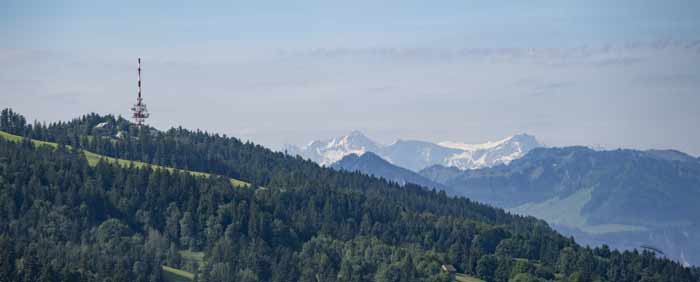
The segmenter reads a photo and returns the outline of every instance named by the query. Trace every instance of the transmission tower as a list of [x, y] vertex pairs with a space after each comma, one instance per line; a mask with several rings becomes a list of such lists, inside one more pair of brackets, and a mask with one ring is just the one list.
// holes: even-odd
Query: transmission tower
[[144, 124], [145, 120], [150, 116], [146, 105], [143, 100], [141, 93], [141, 60], [142, 59], [138, 58], [138, 66], [137, 70], [138, 74], [138, 80], [137, 84], [138, 88], [138, 92], [137, 103], [133, 105], [131, 109], [133, 113], [132, 117], [135, 123], [140, 127]]

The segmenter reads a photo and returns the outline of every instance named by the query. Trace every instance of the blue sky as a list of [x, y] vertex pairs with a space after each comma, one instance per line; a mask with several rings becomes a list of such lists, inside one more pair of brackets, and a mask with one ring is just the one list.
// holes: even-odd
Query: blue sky
[[340, 42], [345, 45], [378, 45], [431, 46], [435, 44], [476, 47], [568, 47], [580, 45], [643, 40], [696, 38], [698, 34], [700, 2], [694, 1], [489, 1], [347, 1], [22, 1], [3, 1], [2, 32], [12, 40], [4, 41], [4, 46], [67, 48], [134, 47], [135, 40], [144, 47], [169, 47], [173, 44], [196, 45], [204, 41], [218, 41], [255, 43], [295, 41], [293, 45], [316, 44]]
[[144, 96], [153, 113], [150, 123], [161, 128], [180, 125], [230, 134], [277, 148], [285, 143], [298, 144], [359, 129], [382, 142], [392, 142], [395, 138], [476, 142], [497, 139], [520, 132], [532, 133], [551, 146], [576, 144], [642, 148], [673, 148], [700, 155], [700, 134], [693, 130], [700, 122], [700, 71], [700, 1], [243, 1], [6, 1], [0, 4], [0, 104], [10, 106], [37, 120], [67, 119], [90, 111], [127, 115], [135, 93], [134, 66], [137, 55], [144, 59]]

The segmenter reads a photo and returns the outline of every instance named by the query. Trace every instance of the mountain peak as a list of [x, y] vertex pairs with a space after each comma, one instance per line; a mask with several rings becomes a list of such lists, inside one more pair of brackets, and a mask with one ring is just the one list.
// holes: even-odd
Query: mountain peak
[[376, 143], [361, 132], [357, 130], [353, 130], [347, 135], [342, 137], [341, 140], [346, 143], [349, 143], [350, 145], [354, 144], [362, 147], [363, 146], [376, 146]]
[[373, 152], [367, 152], [361, 155], [353, 154], [348, 155], [331, 165], [332, 168], [354, 172], [356, 171], [391, 181], [403, 186], [408, 183], [412, 183], [423, 187], [443, 189], [442, 185], [429, 180], [415, 172], [409, 170], [395, 165], [389, 162]]
[[346, 136], [355, 137], [366, 137], [361, 131], [357, 130], [353, 130]]
[[511, 139], [520, 140], [534, 140], [536, 139], [535, 136], [527, 133], [518, 133], [520, 134], [516, 134], [510, 137]]
[[534, 135], [532, 135], [525, 133], [520, 133], [507, 138], [511, 141], [521, 142], [529, 144], [532, 144], [538, 147], [542, 145], [537, 139]]
[[[380, 160], [385, 161], [385, 160], [375, 153], [370, 151], [368, 151], [363, 154], [358, 156], [360, 159], [375, 160]], [[354, 154], [352, 155], [356, 155], [358, 154]]]

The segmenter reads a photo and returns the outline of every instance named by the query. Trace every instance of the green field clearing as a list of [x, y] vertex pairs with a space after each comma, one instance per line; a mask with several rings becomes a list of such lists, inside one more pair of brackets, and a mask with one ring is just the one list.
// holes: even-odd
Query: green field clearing
[[485, 282], [485, 281], [469, 275], [460, 273], [457, 273], [455, 279], [456, 281], [461, 282]]
[[[173, 173], [173, 171], [186, 172], [195, 176], [209, 177], [213, 175], [208, 173], [185, 170], [145, 163], [144, 162], [121, 159], [100, 155], [86, 150], [81, 150], [85, 156], [90, 166], [95, 166], [100, 160], [126, 167], [132, 165], [138, 168], [149, 166], [153, 169], [163, 169]], [[13, 142], [20, 142], [23, 137], [2, 131], [0, 131], [0, 137]], [[231, 178], [230, 181], [233, 187], [250, 187], [249, 183], [236, 179]], [[51, 142], [49, 142], [31, 139], [33, 144], [39, 146], [49, 146], [55, 148], [59, 145]]]
[[[165, 280], [169, 282], [188, 282], [194, 280], [194, 273], [189, 272], [185, 270], [175, 268], [163, 265], [162, 267]], [[199, 267], [203, 266], [205, 262], [204, 257], [205, 254], [202, 252], [195, 252], [186, 250], [184, 251], [180, 251], [178, 252], [185, 261], [195, 262]]]
[[164, 279], [169, 282], [188, 282], [193, 280], [194, 278], [194, 274], [186, 271], [170, 267], [164, 265], [163, 267], [162, 265], [163, 275]]
[[556, 224], [576, 228], [590, 234], [599, 234], [634, 231], [643, 231], [648, 230], [646, 227], [620, 224], [605, 224], [593, 225], [588, 223], [588, 217], [583, 214], [584, 207], [591, 199], [594, 188], [582, 189], [565, 198], [560, 198], [556, 197], [539, 203], [528, 203], [508, 210], [514, 213], [524, 215], [530, 215], [544, 220], [551, 224]]

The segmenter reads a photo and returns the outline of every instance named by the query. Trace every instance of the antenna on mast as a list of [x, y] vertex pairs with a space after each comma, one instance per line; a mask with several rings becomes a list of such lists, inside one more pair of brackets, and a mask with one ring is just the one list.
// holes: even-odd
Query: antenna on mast
[[138, 93], [137, 102], [131, 109], [133, 112], [132, 118], [133, 118], [135, 123], [140, 127], [144, 124], [145, 120], [151, 115], [148, 112], [146, 104], [143, 101], [141, 94], [141, 60], [142, 59], [138, 58], [138, 69], [137, 67], [138, 77], [137, 85], [138, 87]]

